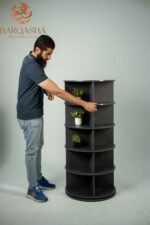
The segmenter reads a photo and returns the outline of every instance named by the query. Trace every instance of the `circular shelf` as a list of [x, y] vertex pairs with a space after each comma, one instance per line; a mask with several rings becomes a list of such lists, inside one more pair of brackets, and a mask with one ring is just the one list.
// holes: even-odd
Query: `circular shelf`
[[[97, 106], [106, 106], [113, 105], [116, 103], [114, 102], [96, 102], [97, 104]], [[65, 105], [70, 106], [76, 106], [81, 107], [81, 106], [70, 103], [66, 102], [64, 102]], [[96, 101], [93, 100], [89, 100], [94, 102]], [[83, 100], [83, 99], [82, 98], [82, 100]]]
[[109, 199], [115, 195], [116, 193], [116, 188], [114, 187], [110, 187], [106, 188], [96, 189], [96, 192], [94, 196], [93, 195], [88, 193], [86, 195], [85, 190], [82, 194], [80, 190], [68, 190], [68, 188], [65, 189], [66, 194], [70, 197], [74, 199], [84, 201], [82, 200], [87, 201], [100, 201]]
[[102, 82], [108, 83], [109, 82], [113, 82], [116, 80], [66, 80], [63, 82], [78, 82], [76, 83], [83, 82], [87, 83], [91, 82], [89, 83], [93, 82], [97, 82], [102, 83], [100, 82], [104, 83]]
[[79, 152], [86, 153], [97, 153], [109, 151], [113, 151], [115, 147], [115, 145], [109, 146], [96, 146], [93, 151], [90, 147], [86, 146], [82, 146], [77, 148], [71, 147], [65, 145], [65, 148], [69, 151], [77, 152], [81, 153]]
[[[108, 80], [65, 80], [65, 91], [72, 93], [73, 88], [78, 88], [83, 90], [83, 94], [82, 99], [86, 101], [95, 102], [97, 105], [97, 112], [93, 113], [85, 112], [81, 126], [75, 125], [74, 119], [71, 115], [72, 112], [78, 108], [81, 108], [81, 106], [65, 102], [65, 119], [66, 141], [66, 146], [65, 144], [66, 152], [66, 189], [65, 191], [68, 196], [74, 199], [84, 201], [99, 201], [108, 199], [112, 197], [116, 193], [116, 189], [114, 186], [114, 172], [115, 168], [114, 161], [114, 147], [115, 149], [114, 140], [114, 103], [114, 89], [113, 85], [115, 80]], [[79, 135], [81, 141], [80, 145], [75, 145], [72, 141], [72, 136], [75, 134]]]
[[73, 170], [66, 167], [65, 168], [67, 172], [72, 174], [84, 176], [91, 176], [104, 175], [108, 174], [113, 173], [114, 169], [115, 171], [115, 166], [111, 167], [103, 168], [101, 168], [101, 170], [96, 172], [92, 172], [87, 170], [88, 171]]
[[72, 124], [65, 124], [65, 127], [68, 128], [76, 129], [87, 130], [91, 130], [95, 129], [93, 130], [104, 129], [112, 128], [116, 125], [114, 123], [112, 124], [107, 124], [109, 125], [103, 124], [102, 124], [94, 126], [85, 125], [79, 126]]

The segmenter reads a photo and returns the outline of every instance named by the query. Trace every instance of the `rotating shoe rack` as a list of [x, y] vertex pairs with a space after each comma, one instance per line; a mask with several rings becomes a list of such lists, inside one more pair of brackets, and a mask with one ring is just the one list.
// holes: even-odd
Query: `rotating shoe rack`
[[[114, 148], [115, 148], [113, 135], [114, 131], [114, 117], [113, 113], [114, 109], [114, 101], [113, 92], [114, 80], [105, 80], [101, 81], [93, 80], [88, 80], [84, 81], [65, 81], [65, 90], [71, 93], [73, 88], [81, 88], [84, 93], [82, 99], [88, 101], [97, 102], [97, 112], [91, 113], [86, 112], [83, 116], [83, 122], [81, 126], [75, 126], [74, 120], [71, 116], [71, 112], [78, 108], [82, 108], [76, 105], [65, 103], [65, 116], [66, 138], [66, 186], [65, 190], [67, 195], [73, 198], [78, 200], [89, 201], [95, 201], [104, 200], [109, 198], [113, 196], [116, 192], [114, 184]], [[82, 141], [82, 145], [78, 147], [74, 147], [72, 140], [72, 134], [78, 134]]]

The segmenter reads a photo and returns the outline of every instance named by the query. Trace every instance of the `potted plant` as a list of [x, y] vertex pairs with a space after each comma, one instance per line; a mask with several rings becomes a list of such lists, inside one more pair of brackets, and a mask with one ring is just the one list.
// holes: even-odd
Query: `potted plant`
[[82, 125], [82, 119], [84, 112], [82, 109], [76, 109], [75, 111], [71, 112], [71, 116], [75, 119], [75, 125], [80, 126], [78, 125]]
[[83, 95], [83, 90], [80, 88], [73, 88], [72, 90], [72, 94], [76, 97], [81, 98]]
[[81, 145], [81, 139], [79, 135], [77, 134], [73, 134], [71, 140], [72, 138], [72, 140], [74, 147], [80, 147]]

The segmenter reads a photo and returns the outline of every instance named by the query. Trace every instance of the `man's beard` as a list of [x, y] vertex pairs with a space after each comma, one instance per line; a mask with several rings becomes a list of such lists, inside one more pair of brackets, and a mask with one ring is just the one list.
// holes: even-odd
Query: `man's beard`
[[44, 68], [46, 67], [47, 63], [47, 61], [42, 58], [42, 54], [40, 53], [37, 57], [36, 59], [39, 64]]

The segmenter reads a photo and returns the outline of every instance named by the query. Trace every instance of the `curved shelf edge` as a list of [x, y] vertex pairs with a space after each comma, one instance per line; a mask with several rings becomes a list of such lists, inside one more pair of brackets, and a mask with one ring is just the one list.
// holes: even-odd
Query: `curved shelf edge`
[[67, 128], [74, 129], [89, 130], [94, 130], [92, 129], [96, 130], [101, 129], [106, 129], [113, 128], [115, 125], [115, 123], [111, 124], [107, 124], [109, 125], [103, 124], [95, 126], [91, 127], [93, 126], [86, 126], [88, 125], [84, 126], [86, 125], [78, 126], [69, 124], [65, 124], [63, 125]]
[[66, 171], [69, 173], [77, 175], [86, 176], [91, 176], [104, 175], [109, 174], [114, 172], [115, 168], [115, 166], [112, 167], [108, 169], [106, 168], [101, 169], [101, 171], [97, 172], [83, 172], [75, 170], [69, 169], [65, 166]]
[[[116, 104], [116, 102], [112, 101], [114, 102], [101, 102], [100, 101], [96, 102], [97, 104], [97, 106], [107, 106]], [[80, 105], [76, 105], [71, 103], [65, 102], [63, 103], [67, 106], [75, 106], [82, 107]], [[86, 101], [88, 100], [86, 99], [81, 99]], [[89, 100], [94, 102], [96, 101], [93, 100]]]
[[78, 82], [76, 83], [83, 82], [87, 82], [85, 83], [90, 82], [113, 82], [116, 80], [107, 79], [109, 80], [64, 80], [64, 82]]
[[104, 191], [100, 191], [100, 193], [96, 194], [94, 195], [96, 196], [86, 194], [86, 195], [83, 193], [75, 193], [68, 190], [67, 191], [67, 186], [65, 189], [65, 193], [70, 197], [76, 200], [85, 201], [98, 201], [102, 200], [101, 201], [109, 199], [115, 195], [116, 193], [116, 188], [114, 187], [109, 188], [105, 188], [105, 190]]
[[113, 151], [115, 147], [115, 145], [104, 147], [105, 146], [101, 147], [98, 147], [93, 150], [92, 150], [89, 148], [84, 147], [86, 148], [83, 147], [85, 146], [77, 148], [71, 147], [69, 147], [65, 145], [66, 150], [74, 152], [76, 152], [81, 153], [79, 152], [84, 153], [98, 153], [102, 152]]
[[97, 102], [97, 106], [107, 106], [117, 104], [114, 102]]

